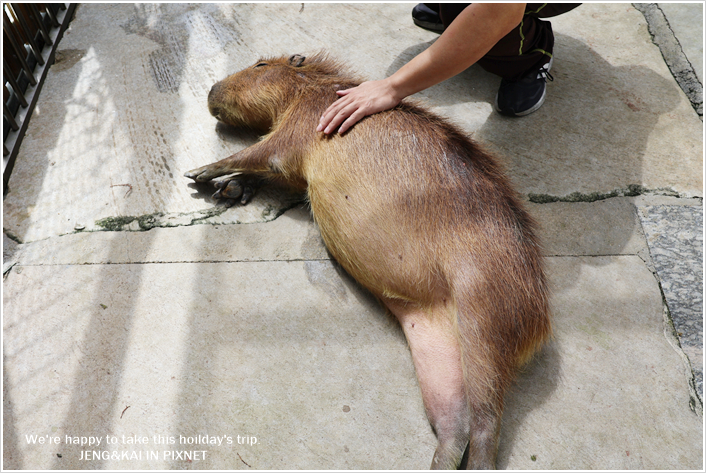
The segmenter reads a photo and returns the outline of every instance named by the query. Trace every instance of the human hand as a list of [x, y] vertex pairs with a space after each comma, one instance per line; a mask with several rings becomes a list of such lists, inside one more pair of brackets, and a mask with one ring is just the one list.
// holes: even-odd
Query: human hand
[[387, 80], [365, 82], [354, 88], [338, 91], [339, 99], [329, 106], [322, 116], [316, 130], [318, 132], [322, 131], [327, 134], [332, 133], [338, 128], [338, 133], [343, 133], [364, 117], [379, 112], [393, 108], [400, 102], [403, 97], [398, 97], [396, 91]]

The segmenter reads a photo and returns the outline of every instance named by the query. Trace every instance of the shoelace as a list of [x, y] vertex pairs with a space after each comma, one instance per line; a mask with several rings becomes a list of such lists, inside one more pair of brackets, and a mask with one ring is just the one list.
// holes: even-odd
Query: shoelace
[[542, 79], [552, 81], [554, 80], [553, 76], [548, 72], [550, 71], [543, 69], [545, 68], [540, 68], [538, 72], [537, 80], [538, 79]]
[[[553, 76], [549, 72], [544, 66], [539, 69], [537, 73], [536, 80], [542, 79], [546, 82], [547, 80], [552, 81], [554, 80]], [[514, 81], [506, 79], [502, 79], [500, 84], [500, 88], [502, 89], [507, 87], [512, 86], [518, 82], [518, 81]], [[525, 81], [530, 80], [531, 75], [528, 75], [523, 78], [518, 80], [520, 81]]]

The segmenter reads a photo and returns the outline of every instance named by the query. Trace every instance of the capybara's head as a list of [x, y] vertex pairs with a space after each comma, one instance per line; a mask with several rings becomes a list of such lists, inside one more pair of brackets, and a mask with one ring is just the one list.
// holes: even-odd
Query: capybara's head
[[320, 53], [308, 58], [298, 54], [290, 56], [260, 59], [254, 65], [234, 74], [215, 84], [208, 95], [208, 105], [210, 113], [220, 121], [233, 126], [244, 126], [267, 132], [270, 129], [278, 116], [295, 100], [303, 88], [317, 83], [323, 85], [328, 79], [335, 80], [342, 67], [324, 54]]
[[213, 86], [208, 96], [208, 105], [210, 113], [220, 121], [235, 126], [245, 126], [260, 130], [268, 130], [276, 117], [281, 110], [284, 100], [293, 93], [297, 82], [296, 69], [301, 67], [306, 58], [300, 55], [294, 55], [288, 58], [263, 58], [257, 61], [254, 65], [227, 77]]

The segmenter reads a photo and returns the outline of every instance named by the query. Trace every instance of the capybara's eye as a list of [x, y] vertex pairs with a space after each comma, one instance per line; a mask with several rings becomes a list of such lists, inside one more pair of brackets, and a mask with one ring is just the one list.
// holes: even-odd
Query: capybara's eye
[[261, 62], [257, 64], [253, 67], [258, 67], [265, 66], [268, 64], [265, 62]]

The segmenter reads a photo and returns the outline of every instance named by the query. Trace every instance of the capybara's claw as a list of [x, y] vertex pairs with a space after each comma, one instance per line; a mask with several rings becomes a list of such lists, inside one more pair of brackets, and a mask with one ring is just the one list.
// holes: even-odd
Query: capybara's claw
[[223, 174], [223, 173], [213, 168], [212, 165], [208, 165], [198, 168], [194, 169], [185, 173], [184, 176], [192, 179], [198, 182], [205, 182], [210, 180]]
[[251, 199], [254, 194], [254, 190], [253, 188], [249, 186], [245, 186], [242, 193], [241, 200], [241, 204], [244, 205], [248, 203]]
[[198, 177], [200, 174], [200, 168], [192, 170], [191, 170], [185, 173], [184, 174], [185, 177], [190, 178], [196, 181], [198, 181]]

